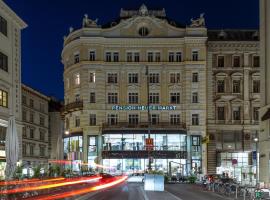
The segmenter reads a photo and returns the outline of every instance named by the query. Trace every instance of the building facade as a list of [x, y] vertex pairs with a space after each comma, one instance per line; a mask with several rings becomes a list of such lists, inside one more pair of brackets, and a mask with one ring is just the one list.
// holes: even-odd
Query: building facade
[[257, 160], [256, 159], [256, 139], [259, 133], [259, 122], [260, 94], [260, 61], [259, 34], [258, 30], [208, 30], [207, 80], [207, 132], [210, 140], [207, 145], [208, 157], [208, 173], [228, 174], [231, 177], [235, 176], [240, 182], [248, 184], [252, 181], [255, 185]]
[[[63, 113], [65, 120], [64, 150], [66, 159], [86, 162], [92, 167], [94, 162], [102, 164], [106, 171], [115, 172], [132, 172], [148, 170], [149, 161], [152, 169], [165, 171], [171, 174], [208, 173], [226, 173], [231, 176], [237, 176], [240, 181], [247, 179], [245, 173], [255, 172], [256, 166], [252, 160], [256, 145], [252, 142], [259, 129], [258, 122], [259, 118], [258, 111], [260, 104], [260, 89], [259, 34], [257, 30], [206, 30], [203, 14], [197, 19], [192, 19], [190, 25], [182, 25], [167, 18], [165, 10], [149, 10], [143, 5], [137, 10], [121, 10], [119, 19], [102, 26], [98, 25], [96, 21], [91, 20], [85, 15], [82, 28], [75, 30], [71, 28], [68, 36], [64, 38], [64, 48], [62, 52], [62, 61], [64, 65], [65, 99], [65, 107]], [[146, 144], [150, 129], [150, 136], [153, 140], [153, 149], [149, 150]], [[232, 174], [232, 167], [238, 167], [236, 173]], [[150, 112], [148, 116], [148, 99]], [[239, 169], [246, 170], [243, 174]], [[73, 168], [78, 169], [79, 165]]]
[[[20, 123], [21, 119], [21, 53], [21, 30], [27, 26], [2, 0], [0, 0], [0, 64], [0, 177], [4, 177], [5, 162], [5, 145], [6, 131], [7, 129], [9, 116], [13, 115], [16, 119], [17, 131], [20, 137], [22, 128]], [[20, 141], [20, 147], [21, 145], [21, 139]], [[21, 158], [21, 154], [19, 157]]]
[[49, 149], [49, 112], [48, 114], [49, 99], [48, 97], [33, 89], [27, 86], [22, 84], [22, 145], [22, 161], [23, 159], [22, 165], [24, 168], [40, 166], [43, 167], [48, 167]]

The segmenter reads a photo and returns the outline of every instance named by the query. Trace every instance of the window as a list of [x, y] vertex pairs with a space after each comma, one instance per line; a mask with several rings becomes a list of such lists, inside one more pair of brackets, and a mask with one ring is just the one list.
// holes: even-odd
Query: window
[[78, 73], [76, 74], [75, 75], [75, 85], [78, 85], [76, 86], [80, 85], [80, 74]]
[[149, 96], [149, 103], [152, 104], [159, 104], [159, 93], [150, 93]]
[[224, 56], [218, 56], [217, 63], [217, 67], [224, 67]]
[[76, 94], [75, 97], [75, 102], [79, 102], [80, 100], [80, 94]]
[[95, 92], [90, 92], [90, 103], [96, 103], [96, 97]]
[[240, 107], [236, 107], [234, 108], [233, 109], [233, 120], [240, 120]]
[[138, 104], [138, 93], [129, 93], [128, 95], [129, 99], [129, 103], [132, 104]]
[[114, 52], [113, 55], [113, 61], [115, 62], [119, 62], [119, 53], [118, 52]]
[[112, 61], [112, 57], [111, 52], [106, 52], [106, 62], [111, 62]]
[[176, 52], [176, 62], [181, 62], [182, 60], [182, 53], [180, 52]]
[[90, 114], [89, 121], [89, 125], [92, 126], [96, 126], [96, 114]]
[[117, 73], [108, 73], [107, 78], [107, 83], [117, 83], [118, 79], [117, 81]]
[[159, 83], [159, 73], [150, 73], [149, 76], [149, 83]]
[[89, 54], [89, 60], [91, 61], [95, 61], [96, 59], [95, 51], [90, 51]]
[[253, 56], [253, 67], [260, 67], [260, 57], [258, 56]]
[[134, 55], [134, 61], [136, 62], [140, 62], [140, 56], [139, 52], [135, 52]]
[[148, 62], [153, 62], [154, 61], [153, 56], [153, 52], [148, 52]]
[[45, 112], [45, 105], [42, 103], [40, 103], [40, 110], [41, 112]]
[[137, 118], [139, 118], [138, 115], [139, 114], [129, 114], [129, 124], [135, 125], [138, 124], [139, 119]]
[[146, 36], [150, 33], [149, 32], [148, 28], [144, 27], [141, 27], [139, 30], [139, 35], [142, 36]]
[[5, 19], [1, 16], [0, 17], [0, 32], [6, 36], [7, 36], [7, 20]]
[[259, 121], [259, 107], [254, 107], [253, 110], [253, 120], [255, 121]]
[[22, 95], [22, 103], [26, 105], [27, 103], [26, 96], [24, 95]]
[[173, 104], [180, 104], [180, 93], [170, 93], [170, 103]]
[[28, 100], [30, 101], [29, 105], [32, 109], [34, 106], [34, 100], [32, 99]]
[[240, 67], [240, 56], [233, 56], [233, 67]]
[[41, 141], [45, 141], [45, 132], [41, 130], [40, 131], [40, 139]]
[[132, 52], [127, 52], [127, 56], [126, 54], [127, 57], [126, 58], [127, 62], [132, 62]]
[[80, 58], [79, 54], [75, 54], [74, 57], [74, 64], [79, 63], [80, 62]]
[[41, 126], [45, 126], [45, 120], [44, 116], [41, 116], [40, 114], [40, 124]]
[[198, 103], [198, 92], [193, 92], [192, 95], [192, 103]]
[[161, 60], [161, 56], [160, 52], [156, 52], [155, 55], [155, 62], [160, 62]]
[[27, 113], [24, 109], [22, 112], [22, 120], [24, 121], [28, 120], [27, 119], [26, 115], [27, 117]]
[[34, 129], [30, 128], [30, 138], [33, 139], [34, 139]]
[[23, 127], [22, 132], [23, 137], [27, 137], [27, 132], [25, 131], [27, 131], [26, 127]]
[[30, 155], [33, 156], [34, 154], [34, 145], [31, 144], [30, 147]]
[[116, 93], [108, 93], [108, 103], [111, 104], [117, 104], [118, 102], [118, 94]]
[[199, 79], [198, 74], [199, 73], [192, 73], [192, 81], [193, 83], [197, 83]]
[[233, 80], [233, 93], [240, 93], [240, 80]]
[[174, 52], [169, 52], [169, 62], [174, 62]]
[[45, 156], [45, 147], [44, 146], [40, 146], [40, 156]]
[[198, 61], [198, 51], [192, 51], [192, 61]]
[[170, 76], [170, 83], [180, 83], [180, 73], [171, 73]]
[[218, 80], [217, 83], [217, 92], [220, 93], [224, 93], [225, 91], [225, 81], [223, 80]]
[[118, 122], [118, 115], [116, 114], [108, 114], [108, 118], [107, 121], [108, 119], [108, 124], [111, 125], [116, 125]]
[[80, 127], [80, 117], [79, 116], [75, 116], [75, 127]]
[[225, 108], [223, 107], [217, 107], [217, 116], [218, 120], [225, 120]]
[[179, 125], [180, 123], [180, 114], [171, 114], [170, 117], [170, 124], [173, 125]]
[[25, 155], [27, 154], [26, 149], [26, 144], [24, 142], [22, 145], [22, 154]]
[[260, 93], [260, 80], [253, 80], [253, 93]]
[[199, 125], [199, 114], [192, 114], [192, 125]]
[[8, 56], [7, 56], [1, 52], [0, 53], [0, 69], [4, 70], [4, 71], [8, 72]]
[[138, 83], [138, 73], [129, 73], [128, 76], [129, 83]]
[[8, 93], [6, 91], [0, 90], [0, 106], [2, 107], [6, 107], [7, 109], [8, 105]]
[[95, 72], [90, 72], [89, 77], [89, 82], [91, 83], [95, 83]]
[[34, 121], [34, 113], [32, 112], [30, 112], [30, 122], [33, 123]]
[[151, 114], [151, 124], [154, 125], [159, 124], [159, 115], [157, 114]]

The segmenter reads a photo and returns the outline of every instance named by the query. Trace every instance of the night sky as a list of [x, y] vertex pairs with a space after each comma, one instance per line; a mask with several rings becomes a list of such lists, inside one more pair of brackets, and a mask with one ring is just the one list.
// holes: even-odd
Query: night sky
[[236, 29], [257, 29], [259, 25], [259, 0], [228, 0], [224, 1], [214, 0], [123, 0], [95, 0], [97, 1], [89, 0], [4, 0], [29, 26], [22, 32], [22, 82], [42, 92], [47, 95], [52, 95], [63, 100], [63, 66], [61, 62], [61, 54], [63, 43], [63, 36], [67, 34], [70, 26], [76, 28], [81, 27], [83, 16], [86, 12], [91, 19], [99, 19], [98, 23], [103, 24], [110, 21], [118, 17], [121, 8], [139, 8], [142, 3], [145, 3], [148, 9], [155, 8], [165, 8], [168, 17], [183, 24], [189, 24], [190, 18], [194, 18], [198, 17], [200, 13], [205, 13], [207, 27], [213, 29], [231, 28]]

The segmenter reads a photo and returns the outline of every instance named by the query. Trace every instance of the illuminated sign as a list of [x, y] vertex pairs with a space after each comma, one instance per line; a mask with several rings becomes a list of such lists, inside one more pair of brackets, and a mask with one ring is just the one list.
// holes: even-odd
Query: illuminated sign
[[[117, 105], [113, 105], [112, 108], [112, 110], [125, 110], [123, 111], [130, 110], [140, 110], [145, 111], [143, 110], [148, 110], [148, 106], [139, 106], [141, 105], [137, 106], [129, 105], [123, 106]], [[149, 106], [149, 110], [176, 110], [176, 106], [169, 105], [169, 106], [154, 105], [150, 105], [152, 106]]]

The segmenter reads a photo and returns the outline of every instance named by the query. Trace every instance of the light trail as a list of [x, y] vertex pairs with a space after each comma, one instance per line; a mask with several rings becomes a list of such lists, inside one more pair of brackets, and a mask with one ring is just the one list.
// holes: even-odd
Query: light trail
[[10, 194], [26, 192], [40, 190], [53, 188], [65, 186], [77, 184], [81, 183], [85, 183], [99, 180], [103, 177], [96, 176], [98, 177], [85, 178], [83, 179], [80, 178], [80, 180], [68, 181], [57, 183], [41, 185], [37, 186], [33, 186], [17, 188], [13, 189], [5, 190], [1, 191], [0, 194]]
[[114, 180], [113, 181], [96, 186], [88, 188], [80, 189], [68, 192], [61, 193], [54, 195], [47, 196], [41, 197], [35, 197], [27, 199], [29, 200], [52, 200], [65, 198], [73, 196], [80, 195], [91, 192], [107, 188], [114, 186], [123, 182], [127, 179], [127, 176], [122, 176], [121, 177], [113, 178], [109, 178]]
[[96, 167], [106, 169], [113, 169], [116, 167], [110, 167], [102, 165], [95, 163], [81, 163], [77, 161], [60, 160], [59, 160], [53, 160], [49, 161], [49, 163], [62, 164], [70, 165], [71, 164], [79, 164], [83, 165]]
[[29, 184], [41, 183], [45, 182], [60, 181], [66, 179], [62, 177], [58, 177], [60, 178], [42, 179], [44, 180], [38, 179], [29, 179], [25, 180], [13, 181], [8, 181], [0, 182], [1, 187], [2, 186], [7, 185], [14, 185]]

